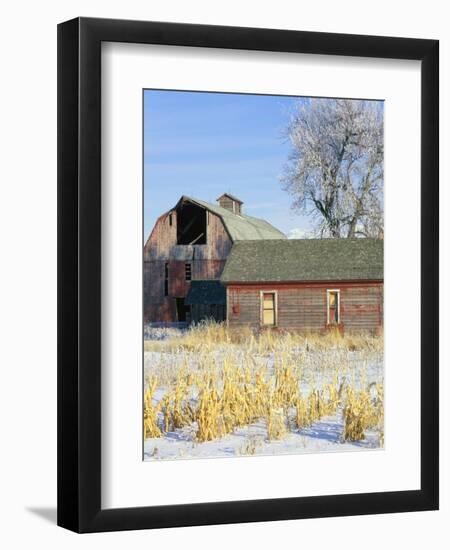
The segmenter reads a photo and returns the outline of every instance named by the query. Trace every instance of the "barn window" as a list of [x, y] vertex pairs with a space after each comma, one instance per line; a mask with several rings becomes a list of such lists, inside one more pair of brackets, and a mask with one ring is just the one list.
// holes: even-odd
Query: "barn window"
[[186, 263], [185, 266], [185, 280], [187, 281], [191, 281], [192, 276], [191, 269], [191, 265], [190, 263]]
[[168, 296], [169, 294], [169, 264], [167, 263], [165, 263], [165, 269], [164, 288], [164, 296]]
[[172, 226], [172, 213], [170, 213], [169, 216], [169, 226]]
[[262, 324], [265, 326], [275, 326], [277, 321], [276, 302], [276, 292], [262, 292]]
[[327, 290], [327, 324], [340, 324], [340, 290]]

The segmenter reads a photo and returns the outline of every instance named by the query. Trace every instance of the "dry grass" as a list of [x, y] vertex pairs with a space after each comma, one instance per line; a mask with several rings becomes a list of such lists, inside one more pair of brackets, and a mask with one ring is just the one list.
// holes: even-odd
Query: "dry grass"
[[[164, 433], [188, 426], [194, 428], [197, 442], [212, 441], [259, 420], [266, 422], [268, 440], [283, 439], [290, 430], [305, 428], [327, 416], [341, 416], [344, 424], [342, 439], [348, 441], [363, 440], [368, 429], [378, 430], [380, 443], [383, 444], [383, 383], [367, 383], [366, 365], [375, 357], [382, 357], [383, 338], [362, 334], [342, 335], [338, 332], [331, 332], [324, 335], [270, 332], [254, 333], [248, 328], [237, 331], [227, 329], [225, 325], [216, 323], [205, 323], [167, 340], [145, 341], [146, 351], [156, 352], [150, 375], [146, 380], [144, 415], [144, 438], [161, 437]], [[354, 369], [355, 353], [360, 368]], [[156, 399], [155, 392], [159, 387], [160, 393]]]
[[145, 391], [144, 396], [144, 438], [154, 438], [161, 437], [162, 433], [158, 425], [157, 421], [158, 411], [158, 407], [153, 406], [153, 394], [155, 390], [157, 383], [157, 378], [155, 377], [149, 381], [148, 387]]
[[382, 351], [383, 345], [383, 339], [382, 335], [375, 337], [367, 333], [354, 333], [348, 332], [343, 334], [338, 330], [331, 330], [324, 333], [310, 332], [295, 332], [266, 330], [258, 332], [253, 331], [251, 327], [229, 328], [223, 323], [210, 321], [197, 324], [175, 337], [164, 340], [145, 340], [144, 345], [144, 350], [162, 352], [184, 351], [200, 353], [207, 353], [223, 346], [245, 346], [251, 354], [264, 354], [270, 352], [301, 348], [310, 351], [337, 349], [352, 351]]
[[239, 450], [239, 454], [243, 456], [250, 456], [254, 455], [259, 447], [263, 444], [263, 440], [259, 437], [255, 436], [250, 436], [247, 441], [243, 444]]
[[383, 404], [384, 394], [384, 386], [378, 383], [375, 387], [376, 394], [375, 398], [371, 398], [370, 393], [370, 389], [357, 392], [354, 388], [350, 387], [347, 390], [347, 398], [343, 413], [344, 421], [344, 430], [343, 439], [347, 441], [359, 441], [365, 439], [365, 432], [370, 428], [377, 429], [379, 433], [380, 443], [383, 444], [384, 432], [384, 408]]
[[287, 432], [287, 424], [286, 417], [282, 408], [275, 408], [271, 405], [268, 410], [267, 421], [267, 434], [269, 440], [278, 440], [282, 439], [286, 436]]

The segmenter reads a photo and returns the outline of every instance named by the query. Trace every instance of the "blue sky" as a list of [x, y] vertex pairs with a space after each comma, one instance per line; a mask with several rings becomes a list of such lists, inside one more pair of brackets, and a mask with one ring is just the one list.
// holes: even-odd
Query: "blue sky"
[[176, 204], [181, 195], [188, 195], [215, 203], [216, 198], [224, 192], [229, 192], [244, 201], [244, 212], [252, 216], [264, 218], [285, 233], [297, 228], [310, 230], [309, 220], [290, 210], [291, 198], [282, 188], [279, 179], [291, 148], [282, 134], [297, 99], [291, 97], [212, 93], [145, 90], [144, 95], [144, 238], [148, 236], [157, 218], [163, 213]]

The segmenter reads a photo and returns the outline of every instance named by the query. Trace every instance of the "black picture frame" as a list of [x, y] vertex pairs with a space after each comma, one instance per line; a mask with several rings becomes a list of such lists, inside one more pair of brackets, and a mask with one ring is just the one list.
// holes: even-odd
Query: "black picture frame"
[[[438, 509], [439, 450], [438, 443], [438, 190], [439, 135], [438, 90], [439, 45], [437, 40], [383, 37], [169, 23], [79, 18], [58, 25], [58, 525], [77, 532], [89, 532], [262, 521], [430, 510]], [[421, 60], [421, 436], [421, 490], [161, 506], [101, 510], [101, 148], [101, 45], [103, 41], [367, 57]]]

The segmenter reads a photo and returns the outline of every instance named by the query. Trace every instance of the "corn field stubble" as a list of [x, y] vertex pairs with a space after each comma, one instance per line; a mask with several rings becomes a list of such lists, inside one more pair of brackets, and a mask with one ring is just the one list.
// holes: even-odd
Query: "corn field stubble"
[[[198, 455], [198, 449], [207, 442], [226, 441], [231, 434], [242, 433], [244, 440], [233, 454], [239, 455], [264, 454], [275, 441], [280, 452], [305, 452], [311, 444], [313, 451], [322, 435], [327, 440], [330, 435], [321, 431], [322, 426], [331, 426], [334, 434], [333, 450], [345, 447], [364, 448], [369, 435], [370, 447], [382, 447], [384, 442], [383, 337], [364, 334], [341, 335], [338, 331], [322, 335], [267, 331], [255, 333], [249, 328], [234, 331], [219, 323], [206, 322], [184, 331], [167, 331], [167, 335], [156, 332], [157, 338], [145, 341], [144, 439], [152, 442], [151, 458], [187, 458]], [[176, 454], [164, 452], [166, 441], [183, 441]], [[280, 448], [280, 444], [289, 439], [291, 451]], [[295, 438], [302, 444], [298, 447], [294, 444]], [[212, 457], [218, 448], [212, 447]]]

